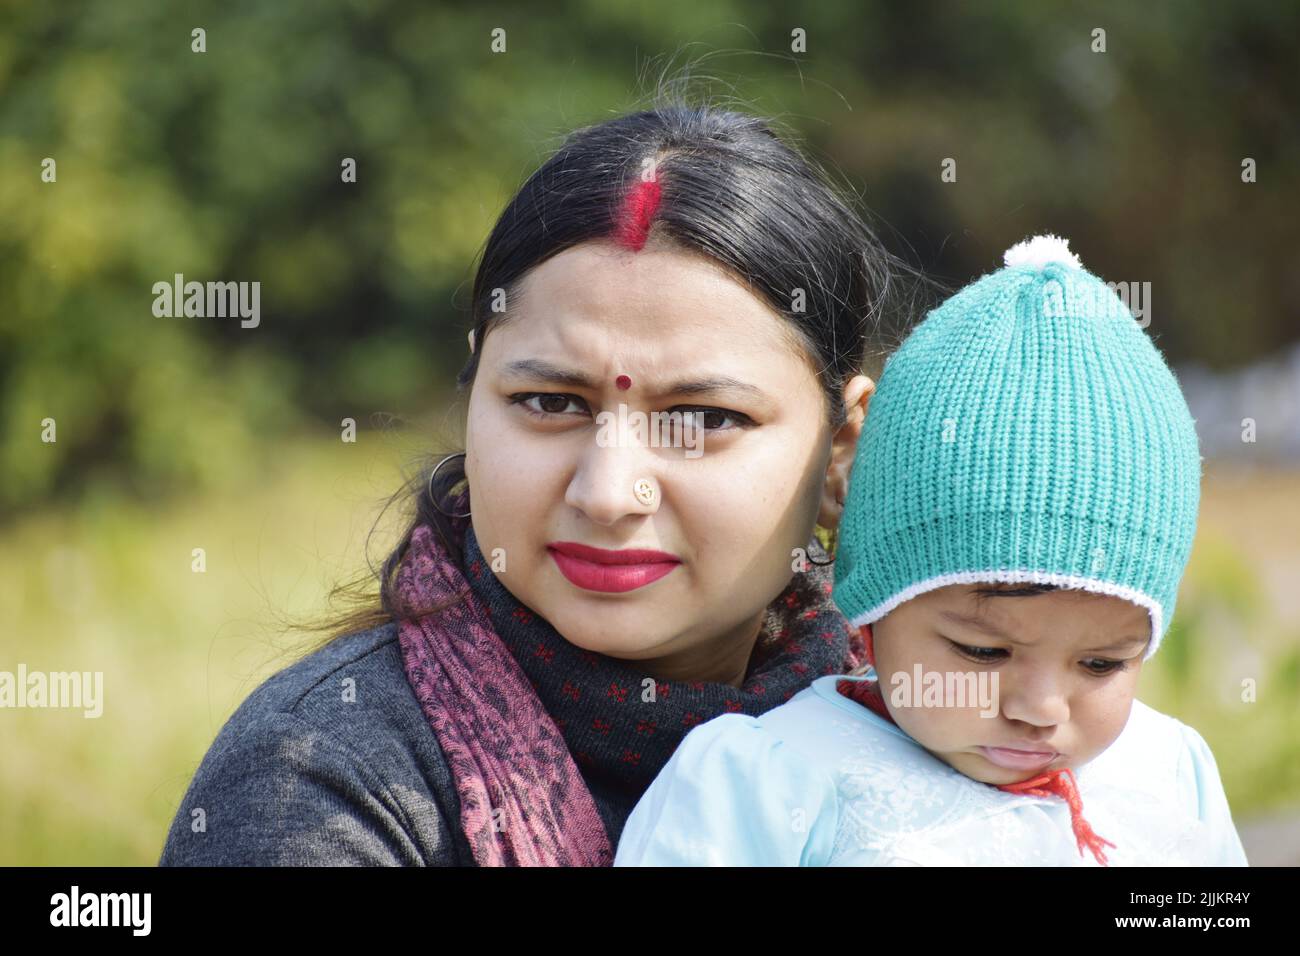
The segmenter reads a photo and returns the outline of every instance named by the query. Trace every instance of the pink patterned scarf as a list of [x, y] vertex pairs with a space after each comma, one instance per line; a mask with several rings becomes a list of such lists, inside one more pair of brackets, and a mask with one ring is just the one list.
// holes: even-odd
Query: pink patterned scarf
[[[462, 826], [478, 866], [604, 866], [612, 864], [613, 849], [591, 792], [570, 750], [577, 740], [579, 760], [594, 760], [583, 748], [577, 701], [584, 690], [591, 690], [581, 707], [605, 692], [612, 674], [625, 680], [633, 675], [622, 662], [570, 646], [549, 624], [518, 604], [482, 560], [467, 519], [452, 523], [467, 544], [465, 560], [477, 577], [473, 585], [426, 524], [416, 527], [395, 580], [402, 615], [420, 614], [400, 621], [399, 635], [407, 676], [452, 769], [460, 799]], [[646, 739], [647, 721], [634, 718], [594, 721], [617, 745], [636, 737], [637, 760], [612, 762], [606, 769], [621, 775], [633, 793], [640, 793], [693, 724], [725, 712], [759, 713], [778, 705], [821, 673], [840, 673], [859, 664], [866, 652], [860, 638], [829, 602], [829, 566], [804, 573], [771, 605], [743, 688], [703, 682], [662, 682], [656, 716], [673, 716]]]

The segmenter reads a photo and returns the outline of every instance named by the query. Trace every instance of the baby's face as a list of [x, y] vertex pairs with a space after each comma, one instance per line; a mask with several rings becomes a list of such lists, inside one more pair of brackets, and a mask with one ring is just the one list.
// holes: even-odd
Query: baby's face
[[[927, 750], [970, 778], [997, 785], [1019, 782], [1045, 771], [1082, 766], [1115, 742], [1128, 718], [1151, 626], [1147, 609], [1117, 597], [1076, 590], [1057, 590], [1029, 596], [976, 595], [976, 589], [1014, 590], [1025, 585], [950, 585], [923, 594], [899, 606], [873, 625], [874, 654], [882, 695], [895, 722]], [[981, 703], [967, 698], [963, 707], [950, 706], [954, 699], [944, 698], [940, 707], [914, 693], [911, 707], [895, 706], [894, 689], [915, 686], [916, 665], [923, 675], [953, 672], [989, 676], [966, 681], [997, 688], [989, 716], [981, 716]]]

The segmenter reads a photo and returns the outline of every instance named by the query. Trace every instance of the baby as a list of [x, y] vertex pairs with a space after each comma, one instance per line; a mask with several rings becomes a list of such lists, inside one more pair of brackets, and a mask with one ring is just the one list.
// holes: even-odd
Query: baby
[[760, 716], [725, 714], [692, 729], [634, 809], [621, 835], [614, 865], [1247, 865], [1211, 751], [1197, 731], [1133, 698], [1138, 677], [1168, 628], [1195, 531], [1201, 468], [1196, 431], [1178, 384], [1160, 354], [1112, 289], [1083, 269], [1063, 239], [1042, 235], [1007, 250], [1003, 268], [965, 287], [922, 321], [885, 365], [857, 448], [836, 554], [834, 600], [866, 640], [870, 665], [861, 673], [822, 676], [782, 705]]

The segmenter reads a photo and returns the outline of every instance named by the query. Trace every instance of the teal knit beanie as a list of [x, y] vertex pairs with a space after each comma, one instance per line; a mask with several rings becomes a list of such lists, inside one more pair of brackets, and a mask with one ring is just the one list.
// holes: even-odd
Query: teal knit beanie
[[907, 600], [944, 585], [992, 582], [1036, 582], [1119, 596], [1148, 609], [1152, 634], [1144, 659], [1154, 655], [1173, 615], [1179, 582], [1190, 554], [1200, 496], [1201, 461], [1194, 421], [1174, 376], [1152, 342], [1114, 291], [1082, 267], [1064, 240], [1048, 235], [1021, 242], [1004, 253], [1005, 267], [966, 286], [927, 316], [887, 361], [871, 400], [852, 470], [838, 536], [833, 600], [855, 626], [873, 623]]

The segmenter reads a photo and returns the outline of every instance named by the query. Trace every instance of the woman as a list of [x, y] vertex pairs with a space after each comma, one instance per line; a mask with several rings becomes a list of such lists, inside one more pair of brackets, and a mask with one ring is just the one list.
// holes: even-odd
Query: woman
[[609, 865], [626, 815], [691, 727], [725, 712], [762, 713], [822, 676], [862, 664], [864, 648], [830, 600], [830, 559], [813, 530], [836, 526], [873, 382], [858, 371], [889, 282], [901, 270], [816, 168], [755, 117], [673, 103], [577, 131], [523, 186], [494, 226], [475, 280], [468, 360], [457, 386], [469, 392], [466, 447], [412, 483], [414, 519], [383, 569], [378, 607], [322, 647], [264, 682], [226, 723], [191, 782], [165, 843], [161, 864]]

